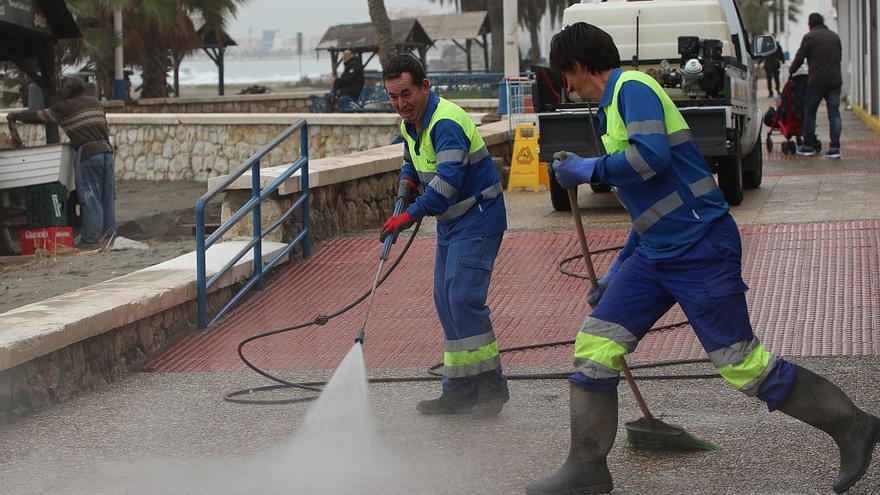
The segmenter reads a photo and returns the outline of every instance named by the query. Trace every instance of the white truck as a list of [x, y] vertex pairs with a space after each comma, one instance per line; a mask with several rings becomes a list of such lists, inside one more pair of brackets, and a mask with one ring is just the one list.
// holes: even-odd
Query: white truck
[[[610, 34], [616, 42], [624, 70], [638, 70], [652, 75], [669, 94], [688, 123], [698, 147], [718, 177], [719, 185], [728, 203], [736, 205], [743, 201], [743, 189], [758, 188], [762, 179], [761, 112], [757, 106], [755, 62], [775, 50], [776, 44], [772, 36], [750, 38], [744, 26], [735, 0], [609, 0], [604, 2], [574, 4], [564, 11], [562, 25], [585, 22], [598, 26]], [[553, 152], [565, 150], [584, 156], [598, 156], [604, 152], [595, 136], [596, 102], [567, 102], [576, 97], [565, 99], [554, 112], [539, 113], [540, 161], [551, 162]], [[551, 199], [555, 210], [570, 210], [565, 191], [551, 178]], [[611, 188], [601, 184], [592, 186], [595, 192], [604, 192]]]

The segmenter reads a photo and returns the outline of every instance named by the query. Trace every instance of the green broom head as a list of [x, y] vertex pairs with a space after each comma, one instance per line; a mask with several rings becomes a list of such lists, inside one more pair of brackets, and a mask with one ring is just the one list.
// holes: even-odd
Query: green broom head
[[718, 446], [710, 442], [698, 438], [688, 433], [679, 427], [665, 423], [655, 418], [642, 418], [625, 424], [627, 434], [626, 443], [630, 448], [644, 450], [686, 452], [705, 451], [713, 451], [720, 450]]

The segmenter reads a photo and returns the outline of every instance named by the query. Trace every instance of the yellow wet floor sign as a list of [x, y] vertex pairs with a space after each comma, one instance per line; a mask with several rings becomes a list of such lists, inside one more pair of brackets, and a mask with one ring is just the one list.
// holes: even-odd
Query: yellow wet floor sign
[[540, 163], [538, 153], [538, 135], [534, 124], [518, 124], [516, 130], [509, 177], [507, 191], [513, 191], [520, 187], [524, 190], [531, 188], [535, 191], [540, 191], [540, 185], [544, 186], [546, 191], [550, 189], [547, 167], [545, 163]]

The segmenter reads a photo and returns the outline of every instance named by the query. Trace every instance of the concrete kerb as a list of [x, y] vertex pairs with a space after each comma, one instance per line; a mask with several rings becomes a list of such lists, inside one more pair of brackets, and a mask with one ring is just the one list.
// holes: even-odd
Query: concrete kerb
[[852, 110], [859, 118], [859, 119], [875, 132], [875, 133], [880, 134], [880, 119], [874, 116], [861, 107], [857, 105], [853, 105]]
[[[163, 311], [196, 298], [195, 252], [120, 277], [8, 311], [0, 316], [0, 362], [0, 371], [8, 369], [71, 344], [117, 328]], [[208, 248], [206, 260], [206, 270], [209, 277], [215, 273], [245, 245], [247, 241], [227, 241]], [[212, 292], [229, 286], [252, 273], [252, 254], [248, 252], [210, 288]], [[284, 247], [282, 243], [263, 241], [262, 251], [265, 258], [273, 256]]]

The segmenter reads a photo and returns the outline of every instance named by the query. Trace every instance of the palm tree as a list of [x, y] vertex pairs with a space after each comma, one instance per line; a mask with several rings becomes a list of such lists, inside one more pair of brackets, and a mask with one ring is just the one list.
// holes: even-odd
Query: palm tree
[[235, 15], [237, 8], [244, 0], [68, 0], [68, 4], [77, 16], [78, 23], [84, 27], [84, 39], [78, 51], [81, 60], [90, 59], [94, 67], [99, 84], [107, 91], [113, 64], [112, 47], [118, 44], [112, 32], [112, 10], [121, 8], [125, 19], [124, 48], [126, 61], [143, 68], [143, 84], [140, 97], [159, 97], [168, 95], [167, 73], [170, 53], [178, 60], [201, 45], [191, 17], [197, 17], [222, 36], [227, 20]]
[[378, 43], [380, 65], [384, 66], [394, 51], [394, 47], [390, 20], [387, 13], [383, 0], [368, 0], [369, 12], [372, 22], [376, 30]]

